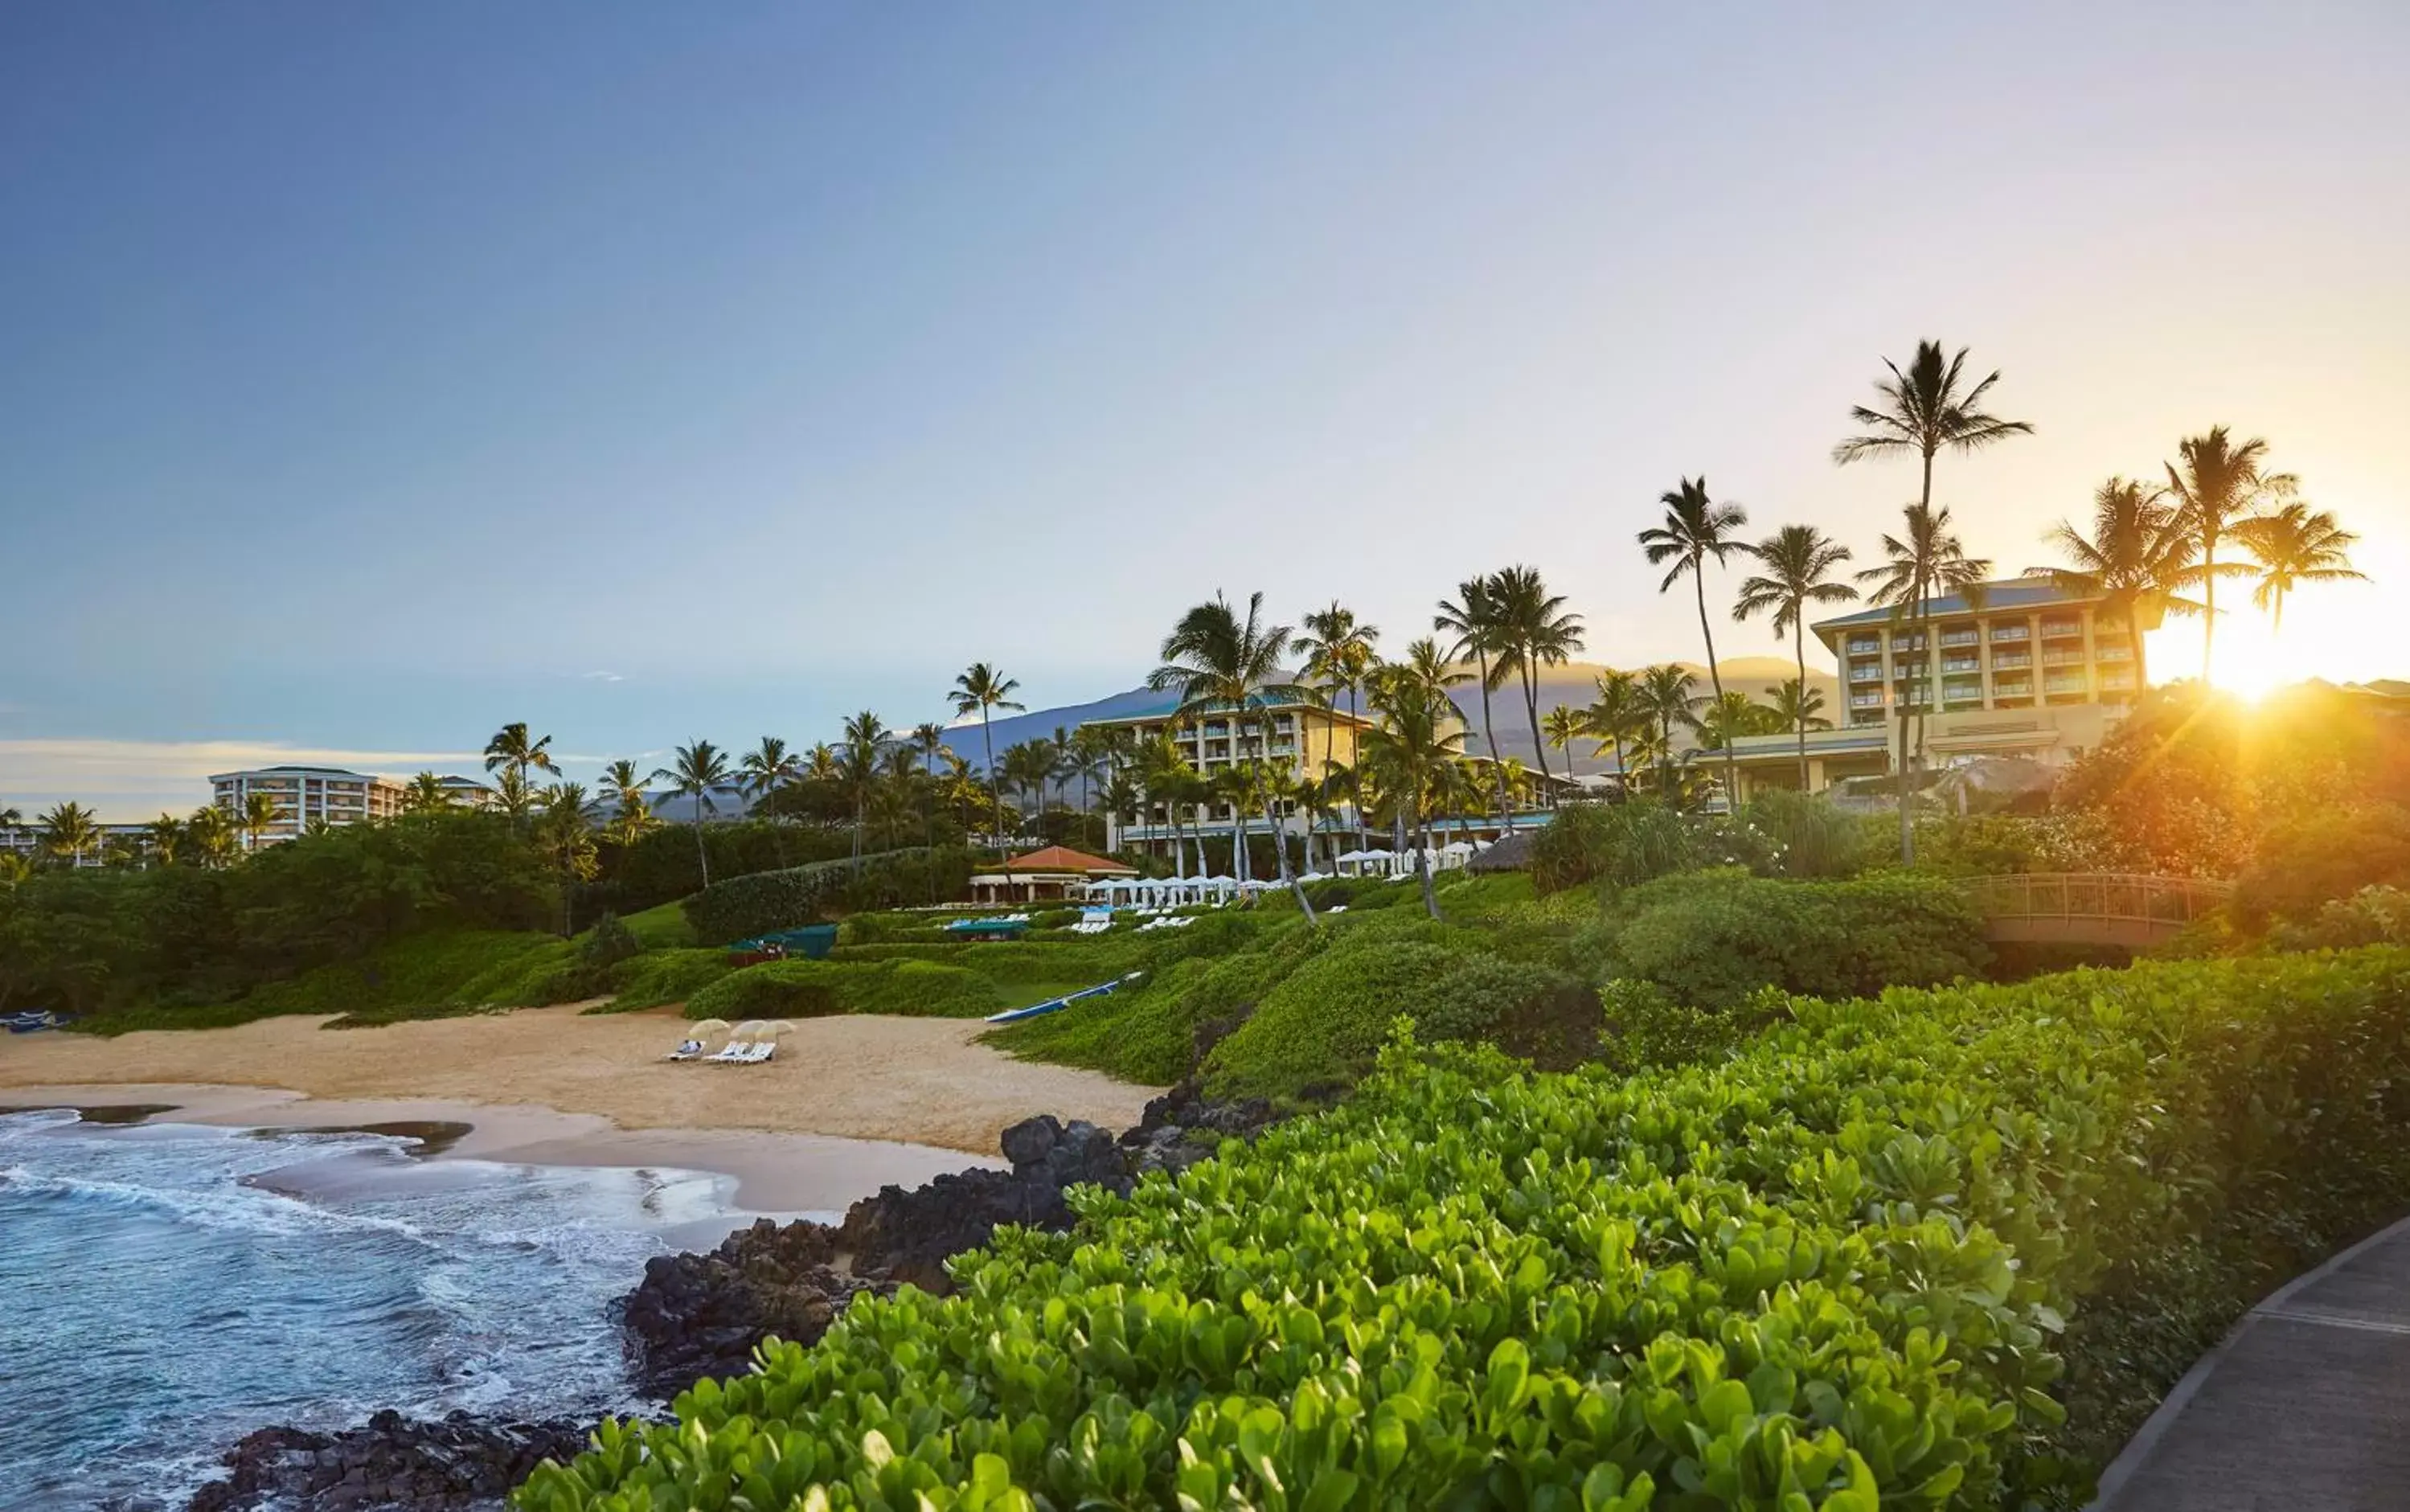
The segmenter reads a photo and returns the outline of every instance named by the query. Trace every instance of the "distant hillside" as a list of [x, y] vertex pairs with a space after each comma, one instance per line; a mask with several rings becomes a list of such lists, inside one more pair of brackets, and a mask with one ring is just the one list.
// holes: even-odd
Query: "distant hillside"
[[[999, 753], [1017, 742], [1074, 728], [1089, 720], [1125, 718], [1169, 707], [1172, 695], [1139, 688], [1090, 702], [996, 718], [992, 732], [994, 749]], [[1793, 662], [1778, 657], [1755, 656], [1725, 659], [1720, 664], [1727, 691], [1743, 692], [1756, 702], [1767, 702], [1771, 689], [1795, 675]], [[1575, 662], [1551, 669], [1536, 689], [1541, 719], [1559, 705], [1587, 705], [1592, 700], [1597, 677], [1607, 669], [1604, 664]], [[1500, 754], [1532, 764], [1532, 743], [1519, 684], [1511, 682], [1491, 695]], [[1481, 732], [1481, 699], [1477, 685], [1468, 684], [1456, 690], [1456, 699], [1471, 729], [1467, 750], [1487, 755], [1488, 746]], [[946, 744], [975, 769], [984, 770], [981, 731], [975, 721], [950, 728]], [[1841, 702], [1837, 677], [1810, 665], [1808, 683], [1824, 693], [1827, 719], [1837, 719]], [[1575, 774], [1594, 773], [1607, 763], [1592, 756], [1585, 741], [1573, 748]], [[1697, 677], [1702, 696], [1710, 691], [1705, 663], [1681, 663]], [[1563, 770], [1562, 756], [1552, 749], [1546, 755], [1550, 770]]]

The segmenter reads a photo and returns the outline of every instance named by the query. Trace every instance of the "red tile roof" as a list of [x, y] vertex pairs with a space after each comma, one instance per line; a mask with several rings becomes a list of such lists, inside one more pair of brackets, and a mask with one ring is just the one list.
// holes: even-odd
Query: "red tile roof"
[[1107, 873], [1136, 875], [1135, 868], [1114, 861], [1091, 855], [1060, 846], [1050, 846], [1005, 863], [1005, 870], [1016, 872], [1077, 872], [1085, 874]]

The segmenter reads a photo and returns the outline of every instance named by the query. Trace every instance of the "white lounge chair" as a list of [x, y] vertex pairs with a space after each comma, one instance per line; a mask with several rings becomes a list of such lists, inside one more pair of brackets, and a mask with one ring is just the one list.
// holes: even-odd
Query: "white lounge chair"
[[758, 1040], [741, 1064], [764, 1064], [774, 1058], [777, 1046], [777, 1040]]
[[718, 1053], [702, 1058], [707, 1063], [723, 1064], [743, 1064], [748, 1062], [754, 1050], [753, 1041], [733, 1040]]
[[666, 1061], [689, 1061], [701, 1057], [705, 1047], [701, 1040], [689, 1039], [681, 1042], [677, 1048], [663, 1057]]

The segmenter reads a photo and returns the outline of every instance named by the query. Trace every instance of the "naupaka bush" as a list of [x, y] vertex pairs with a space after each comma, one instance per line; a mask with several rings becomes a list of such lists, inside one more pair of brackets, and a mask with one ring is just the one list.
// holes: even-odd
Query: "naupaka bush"
[[696, 1388], [672, 1425], [607, 1424], [574, 1465], [544, 1468], [517, 1495], [527, 1512], [675, 1507], [1991, 1507], [2080, 1498], [2092, 1461], [2269, 1275], [2410, 1196], [2410, 1155], [2396, 1136], [2410, 1064], [2410, 951], [2182, 964], [1792, 1008], [1793, 1020], [1722, 1059], [1621, 1079], [1603, 1070], [1528, 1077], [1492, 1052], [1393, 1050], [1350, 1102], [1122, 1199], [1088, 1191], [1071, 1235], [1000, 1230], [993, 1249], [956, 1261], [959, 1294], [859, 1301], [815, 1348], [765, 1345], [757, 1374]]

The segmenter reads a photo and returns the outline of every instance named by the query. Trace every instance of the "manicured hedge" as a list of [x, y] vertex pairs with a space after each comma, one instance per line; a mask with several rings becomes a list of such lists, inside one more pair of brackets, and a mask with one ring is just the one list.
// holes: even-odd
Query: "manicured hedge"
[[938, 897], [960, 894], [970, 872], [966, 850], [907, 849], [864, 857], [858, 865], [849, 859], [826, 861], [718, 881], [684, 900], [683, 907], [700, 944], [717, 945], [820, 921], [832, 912], [887, 908], [923, 901], [934, 887]]
[[1139, 955], [1126, 942], [1089, 939], [970, 942], [957, 939], [948, 943], [921, 943], [839, 945], [831, 950], [830, 959], [851, 961], [916, 960], [965, 967], [999, 982], [1100, 982], [1132, 968]]
[[1122, 1199], [1087, 1189], [1073, 1234], [999, 1230], [991, 1251], [956, 1261], [959, 1294], [858, 1298], [816, 1347], [765, 1345], [760, 1373], [681, 1396], [676, 1424], [606, 1423], [573, 1467], [544, 1467], [517, 1495], [523, 1512], [654, 1512], [658, 1507], [1526, 1507], [1974, 1508], [2080, 1503], [2091, 1466], [2232, 1316], [2281, 1275], [2410, 1200], [2410, 951], [2187, 964], [1794, 1007], [1797, 1018], [1730, 1057], [1672, 1072], [1519, 1076], [1492, 1053], [1394, 1054], [1355, 1099]]
[[1005, 1001], [988, 978], [964, 968], [915, 961], [846, 963], [790, 959], [764, 963], [728, 973], [688, 998], [684, 1014], [690, 1019], [719, 1018], [733, 1020], [866, 1013], [920, 1016], [974, 1017], [1001, 1010]]
[[1395, 930], [1350, 931], [1310, 958], [1264, 993], [1252, 1016], [1214, 1048], [1205, 1063], [1209, 1088], [1216, 1095], [1285, 1097], [1352, 1082], [1368, 1069], [1396, 1018], [1441, 1002], [1438, 986], [1465, 958], [1446, 946]]

